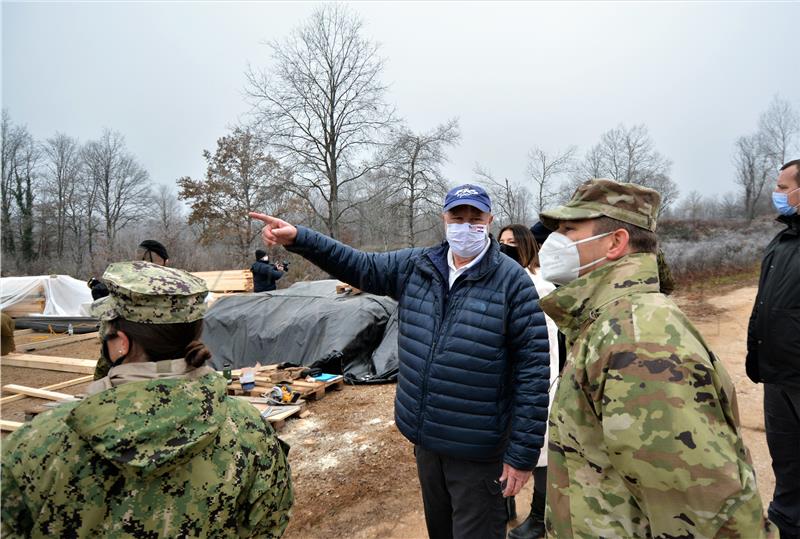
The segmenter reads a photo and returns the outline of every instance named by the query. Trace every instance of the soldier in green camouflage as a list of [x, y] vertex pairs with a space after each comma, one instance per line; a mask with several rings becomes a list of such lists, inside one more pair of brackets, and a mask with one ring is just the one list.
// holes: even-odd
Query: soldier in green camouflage
[[94, 303], [92, 312], [101, 319], [107, 356], [114, 365], [106, 377], [91, 384], [85, 399], [42, 414], [4, 440], [2, 459], [2, 537], [280, 537], [287, 525], [293, 497], [285, 447], [268, 424], [250, 404], [226, 395], [226, 380], [204, 364], [211, 354], [199, 341], [207, 291], [204, 281], [182, 271], [145, 262], [112, 263], [104, 275], [111, 295]]
[[741, 435], [734, 387], [726, 371], [686, 316], [659, 289], [655, 230], [660, 194], [636, 185], [598, 179], [586, 182], [566, 205], [541, 213], [542, 222], [554, 231], [539, 253], [544, 277], [563, 286], [540, 300], [541, 307], [558, 325], [567, 338], [568, 357], [551, 411], [546, 525], [550, 536], [566, 538], [694, 537], [761, 538], [774, 533], [764, 517], [754, 471]]

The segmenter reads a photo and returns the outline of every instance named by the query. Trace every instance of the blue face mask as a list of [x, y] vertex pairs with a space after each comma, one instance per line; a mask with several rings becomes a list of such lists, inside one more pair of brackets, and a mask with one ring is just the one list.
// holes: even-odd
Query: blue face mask
[[779, 193], [773, 192], [772, 197], [773, 205], [780, 214], [786, 216], [790, 216], [797, 213], [797, 207], [789, 204], [788, 196], [796, 191], [800, 190], [799, 188], [787, 193]]

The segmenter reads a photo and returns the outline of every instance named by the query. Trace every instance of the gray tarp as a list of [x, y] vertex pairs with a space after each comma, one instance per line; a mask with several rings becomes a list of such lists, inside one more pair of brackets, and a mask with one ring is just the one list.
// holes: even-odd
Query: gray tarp
[[354, 381], [388, 380], [397, 376], [397, 333], [390, 330], [394, 351], [393, 356], [391, 343], [385, 343], [374, 365], [371, 356], [384, 337], [384, 330], [397, 305], [392, 299], [368, 294], [350, 295], [335, 294], [337, 280], [297, 283], [286, 289], [263, 293], [234, 295], [221, 298], [209, 309], [204, 321], [203, 341], [213, 353], [212, 365], [219, 370], [228, 362], [232, 368], [262, 364], [277, 364], [286, 362], [312, 367], [321, 367], [325, 372], [342, 373]]

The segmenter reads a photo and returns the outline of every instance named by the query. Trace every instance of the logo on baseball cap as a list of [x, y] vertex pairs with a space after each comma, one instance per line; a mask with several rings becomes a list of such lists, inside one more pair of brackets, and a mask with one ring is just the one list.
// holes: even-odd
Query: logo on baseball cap
[[444, 202], [443, 211], [448, 211], [457, 206], [462, 205], [470, 205], [484, 212], [491, 213], [491, 200], [485, 189], [477, 185], [469, 184], [464, 184], [451, 189], [447, 194]]

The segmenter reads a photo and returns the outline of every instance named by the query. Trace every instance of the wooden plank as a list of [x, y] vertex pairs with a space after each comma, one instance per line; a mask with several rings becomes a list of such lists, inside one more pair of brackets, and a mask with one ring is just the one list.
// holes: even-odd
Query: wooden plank
[[[76, 385], [92, 381], [94, 377], [91, 375], [87, 375], [78, 378], [50, 385], [40, 388], [42, 390], [49, 390], [54, 391]], [[21, 394], [17, 394], [1, 398], [0, 399], [0, 405], [1, 405], [23, 399], [27, 397], [27, 395]]]
[[24, 423], [0, 419], [0, 430], [7, 431], [14, 431], [18, 429], [24, 425]]
[[67, 336], [17, 345], [17, 350], [21, 352], [27, 352], [36, 350], [40, 350], [93, 339], [98, 339], [99, 332], [93, 332], [84, 334]]
[[81, 400], [74, 396], [63, 393], [47, 390], [39, 389], [13, 384], [8, 384], [3, 386], [3, 390], [33, 397], [60, 402], [71, 402]]
[[0, 365], [7, 366], [30, 368], [34, 368], [84, 374], [90, 374], [94, 373], [97, 361], [62, 357], [55, 357], [25, 354], [17, 354], [15, 353], [0, 357]]
[[32, 329], [23, 329], [19, 330], [14, 330], [14, 335], [15, 337], [23, 335], [26, 335], [34, 332], [34, 330]]

